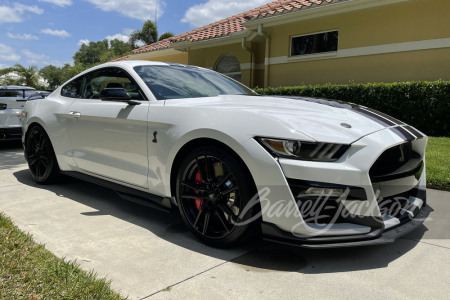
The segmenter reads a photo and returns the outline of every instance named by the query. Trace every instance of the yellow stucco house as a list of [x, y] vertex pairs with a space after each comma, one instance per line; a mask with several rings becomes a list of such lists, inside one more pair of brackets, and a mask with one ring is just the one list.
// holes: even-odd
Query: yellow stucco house
[[389, 82], [398, 81], [450, 79], [450, 0], [280, 0], [217, 22], [135, 50], [126, 58], [130, 60], [138, 59], [190, 64], [217, 70], [239, 80], [252, 87], [280, 86], [306, 84], [362, 82]]

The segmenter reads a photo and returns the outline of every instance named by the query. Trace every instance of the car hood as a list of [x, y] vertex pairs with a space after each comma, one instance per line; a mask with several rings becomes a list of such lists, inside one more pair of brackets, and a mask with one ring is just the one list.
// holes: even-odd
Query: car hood
[[202, 107], [212, 113], [216, 111], [222, 114], [235, 111], [241, 116], [246, 113], [263, 118], [264, 125], [271, 126], [267, 121], [281, 122], [292, 130], [297, 131], [317, 141], [349, 144], [367, 135], [390, 126], [396, 125], [380, 113], [360, 106], [339, 101], [299, 97], [283, 97], [228, 95], [222, 95], [217, 97], [199, 98], [166, 101], [166, 106], [176, 105]]

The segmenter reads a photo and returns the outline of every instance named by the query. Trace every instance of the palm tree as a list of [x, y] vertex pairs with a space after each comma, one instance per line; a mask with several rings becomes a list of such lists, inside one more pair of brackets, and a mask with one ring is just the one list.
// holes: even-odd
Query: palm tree
[[36, 66], [32, 66], [27, 68], [19, 64], [15, 64], [14, 66], [0, 70], [0, 85], [25, 85], [33, 87], [39, 87], [39, 79], [38, 70]]
[[[141, 29], [142, 30], [136, 30], [131, 33], [129, 39], [129, 43], [134, 47], [132, 48], [136, 48], [139, 47], [135, 44], [138, 42], [145, 43], [143, 44], [148, 45], [154, 43], [158, 41], [158, 32], [157, 27], [151, 20], [147, 20], [143, 25]], [[159, 40], [165, 39], [173, 36], [173, 33], [169, 32], [165, 32], [167, 33], [163, 33], [160, 37]]]
[[2, 69], [0, 69], [0, 86], [7, 85], [15, 85], [16, 83], [16, 81], [15, 80], [11, 78], [10, 74], [14, 71], [13, 68], [9, 67]]
[[20, 77], [19, 82], [24, 85], [29, 86], [35, 87], [38, 86], [38, 82], [39, 78], [38, 74], [38, 70], [36, 66], [31, 66], [27, 68], [23, 66], [20, 64], [15, 64], [12, 70], [14, 72]]

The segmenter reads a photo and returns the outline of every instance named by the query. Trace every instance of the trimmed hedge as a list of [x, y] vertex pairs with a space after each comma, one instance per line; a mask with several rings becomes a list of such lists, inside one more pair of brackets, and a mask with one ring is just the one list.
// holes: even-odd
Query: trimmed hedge
[[407, 123], [417, 128], [426, 134], [432, 136], [450, 136], [450, 81], [444, 81], [443, 80], [430, 82], [408, 82], [386, 83], [350, 84], [343, 85], [329, 84], [268, 88], [264, 89], [256, 87], [255, 91], [263, 95], [281, 95], [314, 97], [340, 100], [354, 103], [369, 107], [383, 112]]

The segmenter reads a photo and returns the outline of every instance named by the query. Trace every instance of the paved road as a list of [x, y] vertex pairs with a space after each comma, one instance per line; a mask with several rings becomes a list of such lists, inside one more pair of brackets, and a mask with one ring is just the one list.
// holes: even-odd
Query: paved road
[[182, 223], [179, 215], [164, 213], [123, 200], [110, 190], [78, 180], [68, 180], [58, 185], [38, 186], [31, 180], [19, 143], [0, 143], [0, 210], [10, 217], [23, 230], [32, 234], [37, 242], [43, 243], [52, 253], [70, 260], [77, 260], [85, 270], [93, 269], [100, 275], [111, 279], [113, 288], [133, 299], [176, 299], [180, 298], [217, 299], [239, 298], [280, 299], [316, 298], [323, 299], [350, 298], [411, 298], [448, 299], [450, 292], [450, 193], [429, 190], [429, 203], [436, 210], [421, 228], [390, 245], [344, 249], [310, 250], [263, 243], [229, 250], [214, 249], [197, 242]]

